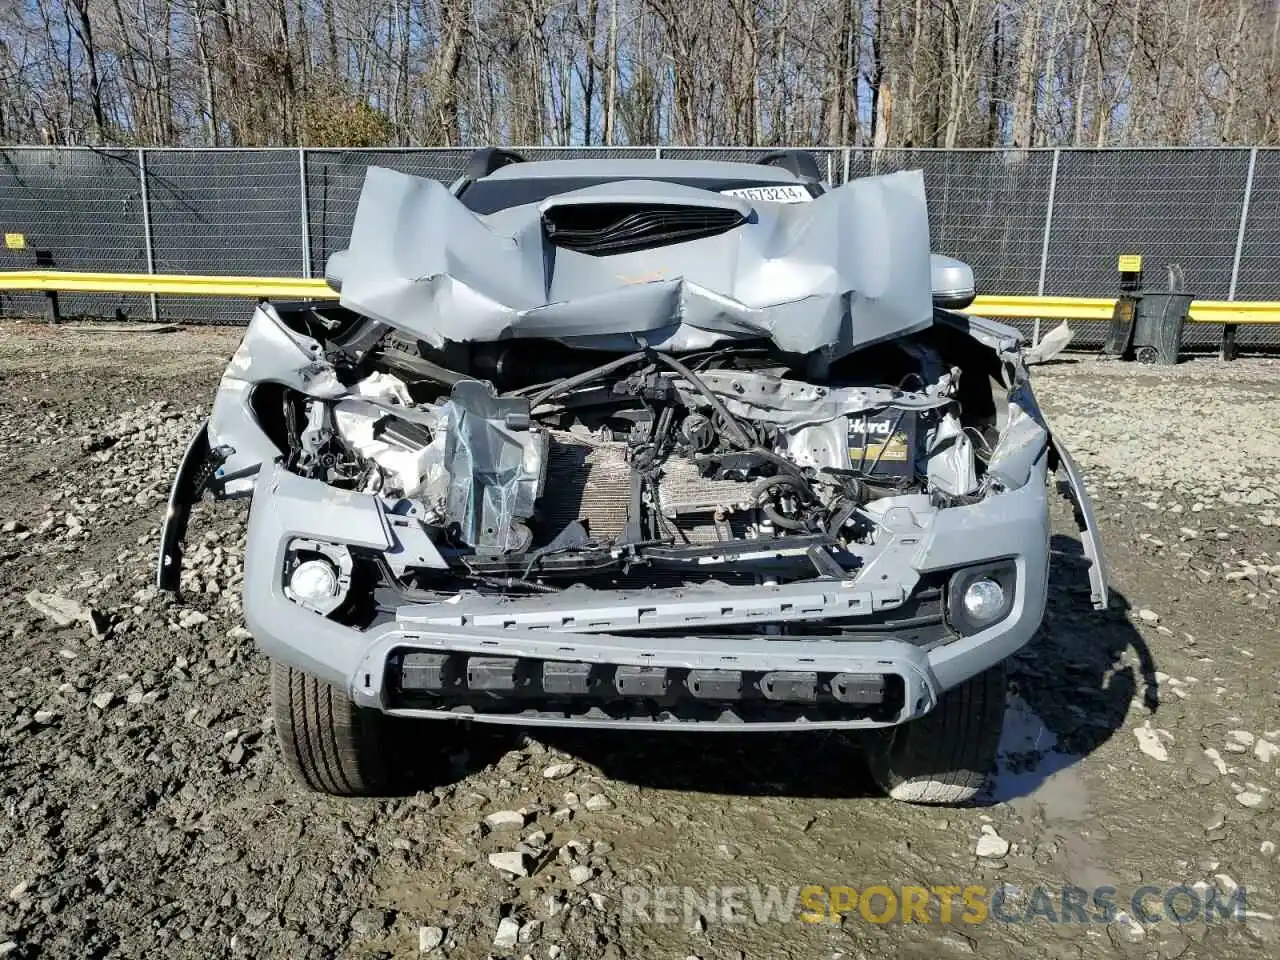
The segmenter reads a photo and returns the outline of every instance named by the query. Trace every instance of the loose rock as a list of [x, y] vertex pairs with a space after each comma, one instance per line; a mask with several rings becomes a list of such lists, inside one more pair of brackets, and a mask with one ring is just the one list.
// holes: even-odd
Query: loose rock
[[508, 851], [488, 854], [488, 861], [491, 865], [503, 872], [517, 876], [529, 876], [530, 859], [527, 854], [521, 851]]
[[1107, 926], [1108, 935], [1116, 945], [1142, 943], [1146, 938], [1146, 930], [1138, 921], [1121, 910], [1116, 916], [1115, 920]]
[[1229, 769], [1221, 755], [1215, 748], [1206, 748], [1203, 753], [1209, 760], [1220, 775], [1225, 776], [1229, 774]]
[[1134, 734], [1143, 753], [1160, 762], [1168, 762], [1169, 756], [1164, 742], [1172, 742], [1173, 737], [1168, 731], [1152, 728], [1148, 720], [1141, 726], [1134, 728]]
[[419, 953], [428, 953], [440, 947], [445, 937], [445, 931], [439, 926], [421, 926], [419, 930]]
[[66, 627], [78, 622], [92, 623], [92, 613], [91, 608], [75, 600], [56, 594], [31, 591], [24, 596], [27, 604], [56, 625], [62, 627]]
[[505, 917], [500, 920], [492, 945], [500, 949], [510, 949], [517, 945], [521, 925], [512, 917]]
[[525, 811], [515, 810], [500, 810], [484, 817], [484, 823], [492, 830], [520, 829], [524, 827], [528, 819]]
[[92, 698], [91, 703], [99, 710], [104, 711], [111, 707], [115, 700], [115, 692], [109, 691], [103, 691], [97, 694]]
[[375, 936], [383, 932], [391, 926], [392, 917], [387, 911], [371, 908], [366, 908], [356, 912], [351, 921], [351, 929], [357, 936], [366, 937]]
[[1250, 732], [1243, 730], [1232, 730], [1227, 732], [1225, 747], [1229, 752], [1238, 753], [1245, 753], [1254, 743], [1254, 736]]
[[197, 610], [186, 610], [179, 616], [179, 625], [184, 628], [188, 629], [208, 622], [209, 618], [207, 615]]
[[984, 824], [981, 829], [982, 833], [978, 840], [975, 851], [977, 856], [983, 858], [999, 858], [1005, 856], [1010, 848], [1010, 843], [999, 835], [991, 825]]

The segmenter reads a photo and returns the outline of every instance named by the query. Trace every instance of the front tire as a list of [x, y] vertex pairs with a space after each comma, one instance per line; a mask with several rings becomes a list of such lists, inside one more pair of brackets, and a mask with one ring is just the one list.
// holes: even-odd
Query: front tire
[[919, 804], [952, 805], [969, 802], [984, 788], [989, 771], [994, 767], [1003, 720], [1006, 686], [1006, 670], [1003, 662], [945, 692], [934, 709], [921, 718], [874, 733], [868, 755], [868, 763], [875, 782], [893, 799]]
[[384, 751], [385, 727], [380, 713], [356, 705], [340, 690], [286, 664], [272, 662], [272, 702], [274, 722], [284, 761], [295, 779], [315, 791], [347, 797], [376, 795], [385, 792], [389, 783]]

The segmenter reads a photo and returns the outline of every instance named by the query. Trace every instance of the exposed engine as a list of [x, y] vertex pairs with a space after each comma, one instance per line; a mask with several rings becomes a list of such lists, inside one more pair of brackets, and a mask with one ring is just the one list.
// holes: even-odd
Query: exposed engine
[[[755, 346], [680, 357], [646, 349], [604, 360], [536, 340], [520, 344], [527, 360], [516, 374], [506, 355], [447, 356], [388, 339], [346, 360], [347, 396], [335, 401], [285, 395], [290, 470], [339, 487], [382, 496], [400, 516], [421, 520], [439, 556], [438, 562], [398, 570], [397, 582], [406, 589], [436, 591], [468, 586], [543, 591], [575, 582], [623, 586], [639, 572], [645, 584], [706, 581], [780, 582], [802, 578], [843, 577], [858, 566], [856, 545], [874, 541], [880, 500], [905, 494], [920, 494], [935, 506], [971, 501], [980, 490], [986, 445], [990, 425], [962, 423], [958, 367], [947, 367], [929, 345], [905, 341], [874, 349], [818, 376], [798, 372], [777, 352]], [[530, 369], [564, 374], [533, 384]], [[893, 374], [896, 385], [885, 385], [867, 370]]]
[[325, 274], [339, 301], [259, 305], [225, 371], [207, 421], [190, 439], [173, 482], [160, 539], [156, 586], [178, 591], [186, 526], [198, 497], [251, 498], [244, 543], [243, 614], [256, 643], [272, 660], [274, 716], [286, 762], [308, 785], [341, 794], [378, 791], [390, 758], [377, 737], [383, 715], [610, 729], [875, 730], [868, 756], [879, 783], [910, 800], [969, 800], [980, 789], [998, 740], [1004, 661], [1040, 627], [1049, 584], [1048, 471], [1060, 468], [1076, 509], [1094, 606], [1108, 607], [1105, 564], [1080, 470], [1049, 429], [1032, 393], [1018, 331], [949, 309], [973, 300], [970, 267], [929, 254], [924, 181], [918, 170], [864, 178], [827, 190], [813, 158], [778, 152], [785, 175], [761, 179], [750, 165], [589, 161], [490, 175], [520, 159], [504, 150], [474, 156], [456, 187], [375, 167], [367, 171], [348, 248], [331, 256]]

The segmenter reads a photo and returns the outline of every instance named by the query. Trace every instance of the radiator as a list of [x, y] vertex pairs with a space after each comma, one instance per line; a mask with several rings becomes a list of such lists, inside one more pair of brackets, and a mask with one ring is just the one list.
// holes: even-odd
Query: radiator
[[[625, 456], [629, 445], [564, 431], [551, 430], [546, 482], [539, 506], [542, 528], [552, 536], [573, 520], [584, 520], [592, 537], [613, 540], [623, 534], [630, 495], [631, 472]], [[684, 517], [676, 526], [693, 543], [711, 543], [719, 539], [712, 518], [717, 507], [727, 509], [735, 537], [745, 534], [747, 518], [733, 510], [746, 504], [750, 484], [727, 480], [709, 480], [700, 476], [694, 463], [673, 456], [664, 463], [658, 483], [658, 499], [665, 517], [694, 513], [699, 516]]]

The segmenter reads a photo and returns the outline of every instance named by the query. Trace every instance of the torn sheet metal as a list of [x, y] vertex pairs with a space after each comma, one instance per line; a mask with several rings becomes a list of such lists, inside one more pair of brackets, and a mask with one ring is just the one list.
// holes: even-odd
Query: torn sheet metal
[[531, 517], [544, 480], [548, 441], [545, 432], [531, 425], [528, 401], [522, 398], [497, 398], [488, 384], [465, 379], [454, 386], [450, 400], [442, 405], [443, 460], [448, 487], [445, 499], [447, 517], [459, 525], [463, 539], [481, 554], [490, 555], [528, 548], [530, 535], [523, 522]]
[[[474, 215], [439, 182], [379, 168], [368, 169], [342, 271], [341, 304], [409, 332], [431, 344], [536, 337], [594, 349], [632, 349], [639, 341], [672, 352], [704, 349], [727, 340], [769, 338], [785, 351], [803, 354], [819, 352], [831, 358], [930, 326], [933, 316], [927, 212], [922, 174], [916, 170], [853, 181], [804, 204], [755, 203], [679, 185], [638, 180], [594, 186], [488, 216]], [[716, 236], [609, 256], [596, 256], [553, 246], [543, 234], [542, 215], [545, 207], [621, 201], [717, 207], [736, 203], [749, 210], [748, 222]]]
[[1083, 550], [1090, 563], [1088, 574], [1091, 587], [1091, 602], [1096, 610], [1106, 610], [1109, 604], [1109, 568], [1102, 548], [1098, 525], [1091, 501], [1085, 489], [1083, 478], [1073, 458], [1057, 438], [1053, 436], [1052, 444], [1062, 470], [1066, 477], [1067, 493], [1074, 506]]

